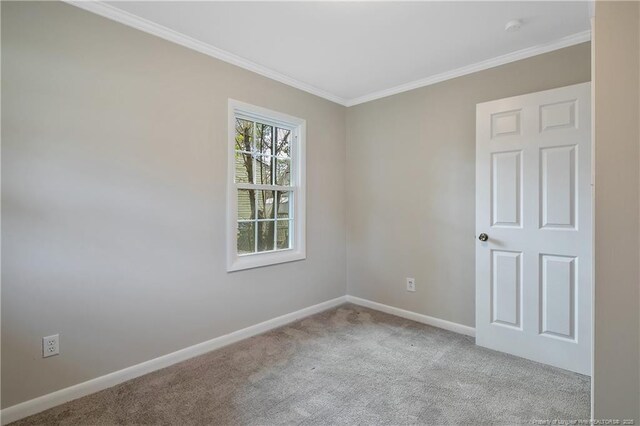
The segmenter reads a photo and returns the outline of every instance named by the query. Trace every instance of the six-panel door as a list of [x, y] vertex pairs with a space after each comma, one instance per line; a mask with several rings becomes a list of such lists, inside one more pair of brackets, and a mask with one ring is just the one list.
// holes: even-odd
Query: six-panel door
[[477, 108], [476, 183], [476, 235], [486, 233], [489, 237], [485, 243], [476, 239], [476, 344], [585, 374], [591, 372], [592, 249], [590, 82], [562, 88], [479, 104]]

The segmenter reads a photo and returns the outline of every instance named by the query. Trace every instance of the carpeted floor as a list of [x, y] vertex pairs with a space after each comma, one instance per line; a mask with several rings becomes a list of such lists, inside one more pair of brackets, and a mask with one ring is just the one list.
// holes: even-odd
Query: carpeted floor
[[71, 402], [14, 423], [18, 425], [52, 424], [97, 425], [127, 424], [218, 425], [246, 425], [299, 424], [303, 425], [352, 424], [370, 425], [375, 424], [530, 424], [535, 420], [558, 419], [589, 419], [590, 379], [584, 376], [478, 347], [471, 338], [353, 305], [347, 304], [286, 326]]

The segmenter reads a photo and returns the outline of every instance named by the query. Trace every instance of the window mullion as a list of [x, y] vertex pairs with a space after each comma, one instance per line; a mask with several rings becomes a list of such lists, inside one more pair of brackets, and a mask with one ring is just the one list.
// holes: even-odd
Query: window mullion
[[289, 181], [290, 186], [297, 186], [298, 182], [298, 165], [296, 160], [297, 158], [297, 149], [298, 149], [297, 145], [298, 143], [297, 130], [291, 132], [290, 156], [289, 167], [290, 172]]
[[[252, 167], [253, 178], [252, 183], [255, 184], [257, 183], [257, 171], [258, 163], [256, 154], [257, 148], [256, 143], [256, 139], [257, 129], [258, 123], [254, 121], [253, 130], [253, 134], [251, 146], [252, 154], [251, 152], [252, 162], [253, 166]], [[254, 200], [255, 205], [254, 209], [255, 213], [254, 220], [254, 253], [258, 253], [258, 221], [257, 221], [259, 214], [259, 190], [254, 190], [255, 195]]]
[[278, 221], [277, 216], [274, 221], [274, 250], [276, 250], [278, 249], [277, 244], [277, 239], [278, 225]]
[[292, 218], [290, 217], [287, 224], [289, 232], [288, 235], [288, 246], [289, 248], [293, 248], [294, 234], [295, 230], [294, 229], [294, 223]]
[[257, 169], [258, 163], [256, 159], [256, 131], [258, 123], [254, 122], [253, 128], [251, 145], [252, 171], [252, 183], [257, 183]]
[[277, 168], [276, 167], [277, 160], [276, 155], [277, 138], [278, 128], [276, 127], [272, 127], [272, 141], [271, 152], [272, 156], [271, 159], [272, 165], [271, 163], [272, 173], [272, 184], [275, 185], [277, 184], [276, 175]]
[[278, 197], [278, 191], [274, 191], [274, 199], [273, 208], [274, 210], [273, 214], [274, 218], [274, 236], [273, 240], [274, 244], [274, 250], [277, 250], [277, 231], [278, 217], [279, 203], [277, 202], [279, 198]]
[[254, 253], [258, 253], [258, 213], [259, 205], [258, 200], [259, 198], [258, 191], [255, 191], [254, 204], [255, 205], [254, 209], [255, 213], [254, 220]]
[[288, 215], [289, 219], [295, 218], [294, 217], [293, 212], [295, 211], [294, 206], [294, 205], [297, 201], [296, 191], [291, 191], [288, 202]]

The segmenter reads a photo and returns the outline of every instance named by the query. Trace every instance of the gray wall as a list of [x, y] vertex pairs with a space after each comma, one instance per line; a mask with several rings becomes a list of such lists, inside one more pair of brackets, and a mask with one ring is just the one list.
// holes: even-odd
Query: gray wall
[[[473, 327], [475, 318], [475, 103], [590, 81], [590, 43], [575, 46], [353, 107], [347, 110], [347, 234], [348, 294]], [[416, 277], [416, 293], [405, 292], [405, 277]]]
[[[201, 342], [229, 332], [345, 294], [345, 108], [338, 105], [62, 3], [2, 2], [2, 408]], [[307, 260], [229, 274], [225, 271], [225, 207], [227, 132], [227, 101], [230, 97], [307, 119], [308, 130], [307, 211]], [[41, 337], [60, 332], [61, 356], [41, 359]]]
[[595, 284], [594, 376], [594, 415], [596, 419], [633, 419], [640, 422], [640, 371], [639, 266], [640, 176], [639, 172], [640, 120], [640, 4], [635, 2], [600, 2], [596, 3], [594, 37], [595, 83]]

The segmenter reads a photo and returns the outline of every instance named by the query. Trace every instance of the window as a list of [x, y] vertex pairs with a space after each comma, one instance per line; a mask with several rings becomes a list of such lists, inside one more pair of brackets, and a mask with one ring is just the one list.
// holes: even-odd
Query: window
[[305, 121], [297, 118], [233, 100], [229, 101], [228, 221], [228, 252], [227, 271], [233, 271], [304, 259], [305, 249]]

